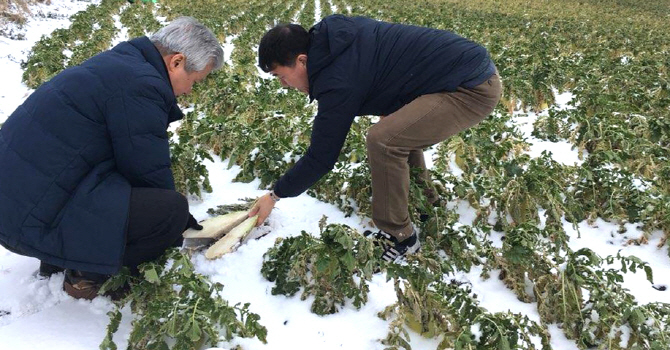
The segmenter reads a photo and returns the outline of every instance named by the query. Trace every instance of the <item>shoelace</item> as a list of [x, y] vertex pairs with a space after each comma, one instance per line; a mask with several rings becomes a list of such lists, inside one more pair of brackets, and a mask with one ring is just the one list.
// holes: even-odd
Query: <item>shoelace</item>
[[[403, 241], [402, 243], [398, 243], [396, 238], [381, 230], [374, 232], [368, 230], [364, 232], [364, 236], [373, 240], [373, 244], [383, 249], [382, 259], [387, 262], [392, 262], [405, 255], [409, 249], [408, 242]], [[412, 247], [419, 242], [417, 241], [412, 245]]]
[[382, 255], [382, 259], [387, 262], [393, 262], [406, 255], [409, 251], [414, 252], [418, 251], [420, 248], [420, 244], [417, 237], [414, 233], [410, 238], [401, 242], [397, 242], [391, 246], [387, 247]]

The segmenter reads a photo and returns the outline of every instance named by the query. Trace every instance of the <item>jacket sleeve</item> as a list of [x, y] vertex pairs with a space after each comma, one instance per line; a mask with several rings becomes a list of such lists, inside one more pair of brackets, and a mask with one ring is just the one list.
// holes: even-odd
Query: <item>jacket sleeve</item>
[[349, 89], [342, 88], [323, 92], [318, 98], [318, 112], [314, 119], [309, 148], [306, 152], [291, 169], [280, 178], [275, 185], [274, 190], [279, 197], [294, 197], [305, 191], [333, 168], [338, 158], [358, 109], [359, 103]]
[[112, 144], [115, 161], [118, 170], [130, 183], [132, 187], [146, 187], [168, 189], [175, 189], [174, 179], [172, 174], [167, 129], [169, 108], [178, 108], [174, 102], [169, 100], [159, 89], [157, 84], [164, 83], [156, 78], [153, 82], [144, 77], [141, 84], [134, 84], [133, 88], [123, 91], [108, 100], [106, 117], [107, 125]]

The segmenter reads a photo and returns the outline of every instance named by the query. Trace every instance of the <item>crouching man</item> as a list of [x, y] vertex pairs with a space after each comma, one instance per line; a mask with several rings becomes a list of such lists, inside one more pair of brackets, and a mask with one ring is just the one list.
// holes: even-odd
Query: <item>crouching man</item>
[[47, 276], [65, 270], [64, 291], [76, 298], [94, 299], [103, 282], [125, 265], [135, 273], [139, 264], [157, 258], [169, 247], [181, 245], [182, 233], [186, 228], [199, 226], [190, 214], [186, 198], [176, 191], [171, 169], [167, 125], [183, 117], [175, 97], [190, 93], [193, 85], [222, 66], [223, 50], [213, 33], [193, 18], [183, 17], [175, 20], [151, 36], [135, 38], [91, 58], [79, 66], [66, 69], [41, 86], [20, 106], [14, 111], [0, 130], [0, 244], [13, 252], [41, 259], [40, 274]]

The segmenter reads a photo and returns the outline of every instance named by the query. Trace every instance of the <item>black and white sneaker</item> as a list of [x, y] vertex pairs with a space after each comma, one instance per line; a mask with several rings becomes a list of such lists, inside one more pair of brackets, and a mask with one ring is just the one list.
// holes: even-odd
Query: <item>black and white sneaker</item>
[[397, 240], [391, 235], [381, 230], [375, 232], [367, 230], [363, 232], [364, 236], [373, 240], [373, 244], [378, 247], [384, 250], [391, 246], [395, 245]]
[[365, 231], [364, 235], [373, 239], [373, 243], [377, 246], [381, 247], [384, 251], [382, 255], [382, 259], [387, 262], [394, 262], [408, 254], [413, 254], [420, 250], [420, 243], [415, 229], [411, 236], [400, 242], [393, 236], [381, 230], [377, 231], [379, 232]]
[[382, 259], [387, 262], [394, 262], [407, 255], [414, 254], [420, 250], [420, 243], [417, 235], [415, 230], [412, 235], [406, 239], [400, 242], [396, 242], [393, 246], [387, 248], [382, 255]]

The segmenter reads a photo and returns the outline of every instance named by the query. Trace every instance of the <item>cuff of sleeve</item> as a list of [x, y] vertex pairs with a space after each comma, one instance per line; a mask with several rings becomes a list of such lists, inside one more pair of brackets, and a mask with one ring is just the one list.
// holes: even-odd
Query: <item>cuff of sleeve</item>
[[273, 191], [276, 196], [280, 198], [285, 198], [286, 196], [285, 194], [281, 192], [276, 185], [275, 186], [272, 191]]

